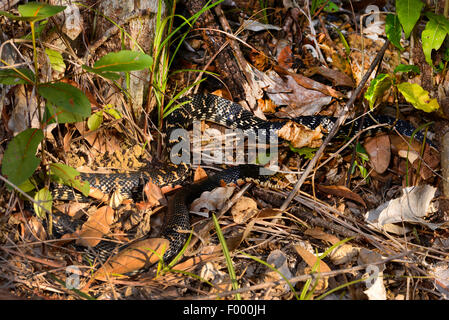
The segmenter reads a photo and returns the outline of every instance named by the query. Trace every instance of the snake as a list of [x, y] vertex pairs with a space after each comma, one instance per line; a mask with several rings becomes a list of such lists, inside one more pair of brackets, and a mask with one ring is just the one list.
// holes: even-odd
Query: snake
[[[188, 205], [205, 191], [210, 191], [223, 184], [235, 183], [241, 180], [259, 182], [267, 181], [271, 177], [260, 174], [260, 166], [256, 164], [244, 164], [233, 166], [218, 172], [202, 181], [189, 184], [185, 183], [191, 175], [191, 167], [185, 163], [176, 164], [169, 162], [163, 166], [143, 169], [135, 172], [102, 174], [98, 173], [80, 173], [80, 180], [89, 182], [90, 186], [108, 194], [118, 191], [124, 198], [133, 198], [136, 194], [141, 193], [146, 183], [151, 182], [162, 188], [166, 186], [185, 185], [174, 194], [169, 202], [164, 224], [162, 228], [160, 237], [167, 239], [170, 247], [164, 252], [163, 261], [170, 261], [182, 248], [185, 244], [189, 234], [185, 231], [191, 230]], [[336, 121], [336, 117], [318, 116], [301, 116], [290, 119], [279, 119], [271, 121], [256, 117], [251, 111], [245, 109], [239, 104], [212, 94], [196, 94], [179, 99], [177, 107], [165, 117], [165, 125], [167, 149], [170, 151], [179, 140], [170, 138], [172, 132], [177, 129], [189, 129], [194, 121], [206, 120], [230, 128], [240, 129], [245, 133], [260, 129], [277, 131], [291, 120], [312, 130], [321, 126], [325, 133], [331, 130]], [[379, 128], [383, 131], [395, 129], [399, 133], [407, 137], [413, 137], [419, 141], [426, 141], [429, 145], [434, 146], [433, 142], [426, 137], [424, 132], [417, 130], [409, 122], [391, 117], [373, 115], [365, 118], [361, 125], [359, 119], [354, 120], [349, 124], [341, 126], [340, 131], [348, 132], [353, 128], [365, 129], [378, 124], [385, 124]], [[63, 200], [84, 199], [79, 192], [66, 185], [55, 185], [51, 192], [54, 200]], [[78, 220], [74, 221], [66, 215], [62, 215], [54, 224], [54, 228], [59, 235], [71, 231], [83, 223]], [[112, 254], [113, 250], [110, 242], [103, 240], [93, 248], [97, 257], [104, 261]]]

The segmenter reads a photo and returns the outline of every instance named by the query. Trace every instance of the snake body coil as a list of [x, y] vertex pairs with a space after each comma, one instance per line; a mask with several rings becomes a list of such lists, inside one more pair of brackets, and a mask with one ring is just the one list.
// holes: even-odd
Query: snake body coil
[[[179, 107], [165, 118], [167, 137], [174, 130], [178, 128], [187, 128], [195, 120], [208, 120], [232, 128], [237, 128], [244, 131], [262, 129], [280, 129], [288, 120], [283, 120], [272, 122], [255, 117], [252, 113], [244, 109], [238, 104], [214, 95], [196, 95], [182, 99]], [[221, 182], [232, 183], [241, 178], [251, 178], [255, 180], [264, 180], [268, 177], [259, 175], [259, 167], [255, 165], [240, 165], [222, 171], [202, 182], [193, 184], [185, 187], [176, 193], [170, 201], [165, 223], [163, 227], [161, 236], [169, 240], [170, 245], [164, 256], [165, 262], [177, 254], [184, 244], [188, 235], [185, 231], [190, 229], [189, 211], [187, 205], [204, 192], [219, 186]], [[131, 199], [136, 192], [140, 192], [145, 184], [149, 181], [161, 187], [172, 185], [182, 184], [190, 173], [187, 164], [175, 165], [170, 163], [163, 168], [157, 168], [131, 173], [103, 174], [93, 174], [81, 173], [81, 180], [88, 181], [91, 187], [95, 187], [107, 195], [119, 189], [122, 196]], [[386, 124], [393, 127], [401, 134], [410, 137], [416, 129], [407, 122], [384, 116], [366, 117], [361, 130], [376, 124]], [[320, 116], [303, 116], [292, 120], [314, 130], [319, 124], [328, 132], [335, 123], [335, 118]], [[79, 197], [79, 193], [67, 186], [58, 185], [52, 191], [54, 199], [67, 200]], [[64, 229], [73, 229], [77, 222], [68, 222], [68, 218], [64, 218], [54, 226], [58, 233], [64, 233]], [[112, 252], [107, 241], [103, 241], [95, 248], [99, 247], [104, 259]], [[418, 131], [413, 137], [421, 142], [425, 136]], [[356, 120], [351, 123], [350, 128], [358, 128], [360, 123]], [[177, 141], [168, 141], [169, 149]], [[344, 126], [342, 130], [348, 130], [349, 126]]]

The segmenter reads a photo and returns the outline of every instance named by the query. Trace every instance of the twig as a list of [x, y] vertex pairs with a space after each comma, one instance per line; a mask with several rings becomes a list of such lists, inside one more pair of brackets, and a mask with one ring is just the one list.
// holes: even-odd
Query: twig
[[386, 41], [382, 48], [377, 55], [375, 59], [357, 87], [346, 105], [341, 111], [337, 119], [335, 124], [314, 156], [301, 176], [294, 188], [280, 208], [281, 211], [285, 211], [301, 187], [307, 177], [313, 169], [319, 159], [324, 151], [325, 148], [338, 131], [340, 127], [345, 121], [348, 116], [348, 112], [354, 103], [368, 79], [371, 74], [374, 70], [387, 48], [389, 44], [389, 40]]

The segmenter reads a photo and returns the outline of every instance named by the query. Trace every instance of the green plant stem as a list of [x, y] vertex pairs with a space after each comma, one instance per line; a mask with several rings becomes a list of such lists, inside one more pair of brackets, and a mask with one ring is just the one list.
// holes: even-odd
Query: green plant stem
[[[221, 230], [218, 220], [215, 215], [216, 214], [212, 214], [212, 216], [215, 227], [217, 234], [217, 236], [222, 247], [223, 254], [224, 254], [229, 274], [230, 280], [231, 278], [231, 283], [233, 290], [235, 290], [239, 289], [235, 272], [227, 245]], [[237, 300], [241, 300], [241, 298], [240, 294], [236, 294], [235, 296]]]
[[[33, 56], [35, 76], [35, 80], [34, 85], [36, 92], [38, 91], [39, 81], [39, 74], [38, 61], [36, 41], [35, 26], [35, 21], [30, 21], [30, 25], [32, 37], [33, 52]], [[41, 164], [44, 181], [47, 181], [47, 186], [49, 186], [49, 180], [47, 180], [46, 160], [45, 155], [45, 130], [44, 133], [44, 139], [41, 144], [41, 160], [42, 160]], [[36, 93], [36, 102], [38, 113], [38, 119], [40, 124], [42, 124], [42, 115], [40, 106], [41, 102], [40, 95]], [[49, 230], [51, 234], [51, 226]]]

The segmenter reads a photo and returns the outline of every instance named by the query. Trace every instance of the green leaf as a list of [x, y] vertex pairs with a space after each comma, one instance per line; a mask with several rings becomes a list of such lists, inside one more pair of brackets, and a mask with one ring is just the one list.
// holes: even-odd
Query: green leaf
[[317, 150], [317, 148], [304, 147], [300, 148], [296, 148], [289, 144], [289, 146], [290, 150], [300, 155], [304, 156], [306, 160], [312, 159], [314, 156]]
[[80, 115], [75, 113], [69, 112], [59, 107], [51, 105], [52, 104], [47, 104], [43, 119], [43, 123], [49, 124], [54, 123], [73, 123], [80, 122], [84, 121], [86, 117]]
[[94, 68], [88, 67], [90, 66], [83, 65], [82, 68], [87, 71], [93, 73], [95, 73], [107, 79], [113, 80], [117, 80], [120, 79], [120, 74], [119, 74], [115, 72], [103, 72]]
[[85, 196], [89, 196], [90, 186], [87, 181], [82, 181], [75, 178], [81, 174], [77, 170], [68, 166], [64, 164], [56, 163], [52, 163], [50, 166], [50, 171], [53, 176], [52, 177], [56, 182], [64, 184], [69, 186], [78, 190]]
[[61, 72], [61, 73], [65, 71], [66, 66], [63, 60], [63, 58], [60, 52], [55, 50], [49, 49], [45, 49], [45, 52], [49, 58], [50, 64], [55, 71]]
[[387, 14], [386, 18], [385, 31], [387, 37], [393, 45], [395, 45], [400, 51], [404, 50], [400, 43], [402, 32], [398, 17], [397, 15], [391, 14]]
[[104, 111], [112, 116], [117, 120], [122, 118], [122, 117], [121, 113], [110, 104], [109, 104], [104, 107]]
[[345, 48], [346, 55], [349, 56], [351, 51], [351, 49], [342, 32], [339, 30], [335, 28], [334, 30], [338, 33], [339, 37]]
[[35, 79], [34, 74], [30, 69], [26, 68], [17, 68], [16, 70], [12, 69], [1, 69], [0, 72], [0, 83], [3, 84], [7, 85], [26, 84], [30, 84], [34, 83]]
[[22, 183], [23, 184], [18, 185], [19, 189], [26, 193], [31, 191], [36, 188], [36, 184], [31, 181], [30, 178], [26, 180]]
[[426, 12], [425, 14], [429, 19], [430, 20], [434, 20], [440, 24], [446, 31], [448, 34], [449, 32], [449, 22], [448, 18], [447, 18], [442, 15], [438, 15], [432, 12]]
[[18, 186], [25, 182], [34, 172], [39, 165], [41, 160], [36, 156], [37, 147], [44, 138], [42, 130], [30, 128], [20, 133], [11, 140], [7, 147], [3, 157], [2, 170], [2, 174], [6, 176], [13, 183]]
[[5, 11], [0, 11], [0, 15], [3, 15], [13, 20], [28, 21], [32, 22], [35, 21], [46, 19], [64, 10], [65, 10], [66, 6], [57, 6], [49, 5], [45, 3], [37, 2], [30, 2], [23, 5], [19, 5], [18, 10], [21, 16], [16, 16]]
[[431, 58], [432, 51], [433, 49], [438, 50], [441, 46], [445, 38], [448, 33], [445, 26], [436, 20], [430, 19], [427, 24], [421, 35], [423, 51], [427, 62], [429, 65], [434, 66]]
[[96, 61], [93, 67], [89, 67], [85, 65], [82, 67], [86, 70], [100, 75], [106, 78], [116, 80], [119, 75], [116, 74], [116, 72], [127, 72], [131, 71], [140, 70], [151, 67], [153, 60], [150, 56], [138, 51], [122, 50], [123, 51], [109, 53]]
[[18, 5], [18, 10], [22, 17], [34, 17], [36, 21], [48, 18], [57, 14], [60, 12], [65, 10], [66, 6], [55, 6], [40, 2], [30, 2], [23, 5]]
[[390, 75], [388, 74], [379, 74], [377, 77], [372, 80], [364, 96], [368, 101], [371, 109], [373, 108], [375, 103], [378, 98], [383, 96], [385, 92], [386, 91], [390, 88], [392, 84], [392, 80]]
[[98, 129], [98, 127], [102, 124], [103, 120], [103, 111], [101, 110], [91, 115], [88, 119], [87, 124], [89, 129], [93, 131], [94, 130]]
[[413, 72], [417, 74], [420, 74], [420, 69], [415, 65], [408, 65], [400, 64], [394, 69], [393, 73], [395, 74], [399, 72], [407, 73], [409, 72]]
[[339, 11], [339, 7], [334, 3], [335, 2], [329, 1], [326, 6], [325, 6], [323, 10], [326, 12], [330, 13], [337, 12]]
[[414, 27], [420, 16], [421, 11], [425, 4], [419, 0], [396, 0], [396, 9], [398, 16], [400, 22], [404, 30], [405, 38], [409, 37]]
[[46, 210], [51, 211], [53, 198], [52, 197], [50, 190], [48, 188], [44, 187], [37, 192], [34, 197], [35, 200], [40, 203], [41, 207], [35, 203], [33, 203], [33, 206], [37, 216], [42, 219], [46, 219], [46, 213], [44, 209], [42, 208], [43, 206]]
[[429, 92], [423, 89], [420, 85], [405, 82], [398, 85], [397, 87], [400, 93], [404, 96], [406, 100], [410, 103], [416, 108], [422, 110], [426, 112], [432, 112], [439, 109], [439, 105], [436, 99], [430, 99]]
[[369, 157], [367, 152], [365, 148], [364, 148], [362, 144], [358, 143], [356, 145], [356, 150], [357, 154], [362, 161], [362, 163], [369, 161]]
[[71, 85], [63, 82], [56, 83], [47, 83], [39, 85], [38, 90], [39, 94], [45, 98], [49, 102], [56, 106], [60, 107], [65, 110], [72, 113], [78, 114], [82, 116], [90, 116], [91, 110], [91, 106], [89, 101], [82, 91]]

